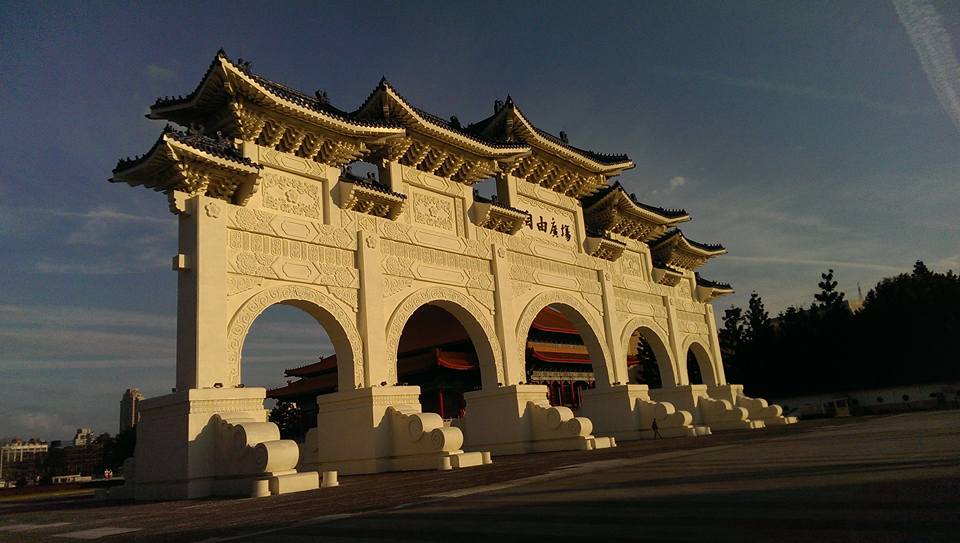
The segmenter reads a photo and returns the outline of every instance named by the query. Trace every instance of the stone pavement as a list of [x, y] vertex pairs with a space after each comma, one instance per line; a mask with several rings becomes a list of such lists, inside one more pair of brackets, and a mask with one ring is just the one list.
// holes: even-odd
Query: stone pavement
[[807, 422], [791, 427], [728, 433], [713, 436], [629, 443], [612, 450], [539, 454], [496, 458], [493, 466], [450, 472], [415, 472], [343, 477], [341, 487], [261, 499], [147, 503], [95, 502], [89, 498], [0, 504], [0, 541], [66, 541], [83, 539], [106, 541], [402, 541], [543, 540], [768, 541], [953, 541], [960, 524], [960, 411], [949, 411]]

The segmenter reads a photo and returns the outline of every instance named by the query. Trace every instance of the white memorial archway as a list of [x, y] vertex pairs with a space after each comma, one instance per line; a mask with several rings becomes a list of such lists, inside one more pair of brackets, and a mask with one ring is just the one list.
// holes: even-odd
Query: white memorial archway
[[[717, 421], [730, 428], [740, 424], [742, 390], [724, 382], [711, 299], [732, 292], [731, 286], [702, 280], [694, 271], [725, 249], [689, 240], [675, 226], [691, 219], [686, 212], [643, 204], [612, 178], [635, 165], [627, 156], [587, 152], [534, 126], [513, 100], [496, 101], [493, 115], [466, 127], [417, 110], [384, 79], [357, 110], [348, 114], [327, 104], [326, 97], [303, 94], [250, 72], [249, 63], [237, 64], [220, 51], [194, 91], [185, 97], [157, 100], [147, 116], [191, 128], [183, 131], [168, 127], [145, 156], [119, 161], [111, 180], [162, 192], [179, 223], [179, 249], [172, 262], [178, 276], [177, 384], [172, 394], [143, 401], [135, 465], [128, 480], [136, 498], [277, 494], [316, 487], [318, 469], [352, 473], [407, 469], [462, 468], [484, 463], [484, 454], [596, 448], [614, 445], [603, 433], [625, 439], [647, 438], [644, 427], [654, 413], [679, 435], [690, 435], [693, 415], [703, 429]], [[251, 323], [265, 308], [278, 303], [300, 307], [323, 325], [337, 348], [339, 391], [317, 398], [318, 428], [300, 447], [279, 437], [263, 411], [264, 388], [242, 387], [241, 348]], [[426, 303], [446, 309], [465, 327], [480, 357], [483, 388], [465, 395], [471, 408], [459, 428], [447, 426], [433, 413], [422, 413], [417, 388], [397, 384], [397, 345], [407, 320]], [[558, 307], [577, 328], [589, 352], [598, 386], [576, 414], [566, 407], [549, 407], [544, 387], [524, 383], [524, 339], [537, 312], [550, 305]], [[626, 339], [640, 326], [654, 334], [670, 377], [654, 399], [643, 386], [627, 384]], [[710, 386], [688, 387], [682, 367], [686, 344], [706, 353]], [[497, 179], [497, 199], [474, 198], [472, 184], [493, 177]], [[353, 175], [348, 165], [359, 160], [377, 166], [368, 178]], [[766, 410], [751, 414], [779, 421]]]

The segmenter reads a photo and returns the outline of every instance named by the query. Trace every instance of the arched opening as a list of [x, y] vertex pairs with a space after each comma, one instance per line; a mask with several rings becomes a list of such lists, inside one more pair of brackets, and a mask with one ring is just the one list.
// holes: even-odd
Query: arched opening
[[466, 410], [465, 393], [481, 388], [481, 365], [477, 350], [467, 330], [456, 316], [439, 305], [426, 304], [414, 311], [404, 326], [397, 348], [397, 374], [400, 385], [415, 385], [420, 387], [420, 402], [422, 411], [436, 413], [446, 419], [462, 418]]
[[698, 385], [705, 384], [713, 386], [718, 384], [714, 374], [709, 353], [700, 343], [696, 342], [689, 345], [686, 355], [686, 367], [688, 382], [692, 385]]
[[663, 388], [663, 379], [661, 375], [657, 353], [641, 329], [637, 329], [631, 336], [627, 352], [627, 359], [628, 373], [631, 383], [646, 384], [651, 389]]
[[621, 340], [623, 348], [627, 358], [627, 369], [630, 383], [645, 384], [651, 389], [657, 389], [666, 386], [676, 386], [679, 382], [676, 374], [674, 360], [663, 336], [654, 329], [655, 324], [642, 318], [637, 318], [627, 324], [622, 333]]
[[[268, 408], [272, 402], [288, 402], [297, 408], [295, 418], [291, 412], [281, 426], [287, 426], [286, 437], [298, 438], [316, 423], [316, 396], [362, 386], [362, 343], [351, 315], [324, 293], [304, 286], [280, 285], [263, 290], [252, 296], [237, 309], [228, 328], [227, 361], [230, 365], [229, 385], [242, 386], [267, 385]], [[292, 417], [297, 423], [288, 422]]]
[[526, 333], [524, 352], [527, 383], [547, 385], [550, 404], [567, 406], [575, 409], [580, 407], [582, 400], [581, 396], [584, 389], [596, 387], [598, 382], [605, 385], [608, 380], [603, 350], [600, 346], [600, 341], [584, 317], [567, 304], [555, 303], [542, 308], [535, 316]]
[[242, 381], [245, 386], [259, 386], [267, 389], [266, 409], [270, 411], [270, 420], [280, 427], [282, 437], [301, 440], [309, 428], [316, 426], [316, 396], [336, 391], [338, 378], [334, 345], [323, 325], [305, 311], [287, 304], [276, 304], [269, 307], [255, 319], [246, 336], [242, 351]]

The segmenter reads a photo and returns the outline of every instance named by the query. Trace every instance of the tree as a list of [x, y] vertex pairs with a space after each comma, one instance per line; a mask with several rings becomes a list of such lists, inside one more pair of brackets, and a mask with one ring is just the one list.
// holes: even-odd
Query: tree
[[829, 268], [828, 272], [821, 274], [821, 281], [817, 284], [821, 291], [814, 296], [819, 308], [828, 310], [837, 308], [844, 305], [844, 293], [837, 291], [836, 289], [838, 282], [834, 280], [834, 270]]
[[722, 347], [727, 353], [734, 354], [745, 339], [744, 317], [741, 308], [734, 306], [730, 306], [724, 313], [723, 322], [724, 326], [719, 332], [719, 339]]
[[764, 335], [770, 329], [770, 322], [769, 315], [765, 309], [762, 299], [756, 291], [751, 293], [748, 303], [748, 308], [745, 319], [747, 325], [746, 332], [747, 337], [751, 339], [756, 339]]
[[740, 369], [738, 364], [741, 347], [746, 339], [745, 335], [744, 318], [741, 307], [731, 306], [724, 313], [723, 322], [724, 326], [718, 332], [724, 368], [728, 379], [740, 379]]
[[[911, 272], [884, 279], [867, 293], [862, 310], [855, 313], [850, 312], [842, 293], [838, 292], [833, 269], [822, 274], [816, 301], [809, 308], [787, 307], [771, 325], [759, 295], [754, 293], [743, 321], [746, 327], [741, 341], [732, 355], [725, 353], [725, 365], [732, 360], [737, 373], [735, 378], [754, 394], [772, 397], [824, 393], [840, 393], [848, 390], [936, 382], [946, 383], [960, 380], [960, 302], [960, 277], [952, 271], [940, 273], [931, 270], [921, 261], [917, 261]], [[735, 344], [738, 333], [738, 308], [732, 308], [725, 313], [723, 330], [719, 333], [723, 349]]]
[[269, 421], [278, 425], [282, 439], [297, 439], [301, 437], [303, 433], [300, 422], [301, 416], [301, 410], [295, 403], [288, 401], [280, 400], [271, 411], [269, 417]]
[[130, 427], [118, 433], [113, 440], [109, 448], [105, 449], [104, 454], [107, 467], [113, 470], [117, 470], [122, 467], [124, 461], [133, 456], [136, 442], [136, 427]]

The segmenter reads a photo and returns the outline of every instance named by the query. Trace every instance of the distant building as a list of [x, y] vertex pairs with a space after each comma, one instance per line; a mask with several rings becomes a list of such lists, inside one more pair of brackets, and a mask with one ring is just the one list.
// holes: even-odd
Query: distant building
[[32, 476], [48, 451], [48, 445], [45, 441], [33, 439], [25, 441], [15, 439], [0, 448], [0, 481], [7, 480], [14, 481], [22, 477]]
[[144, 398], [140, 391], [136, 388], [126, 390], [120, 403], [120, 416], [119, 431], [121, 432], [135, 426], [139, 421], [140, 414], [139, 409], [139, 402]]
[[76, 447], [84, 447], [93, 443], [96, 437], [93, 432], [91, 428], [78, 428], [75, 435], [73, 439], [73, 445]]

